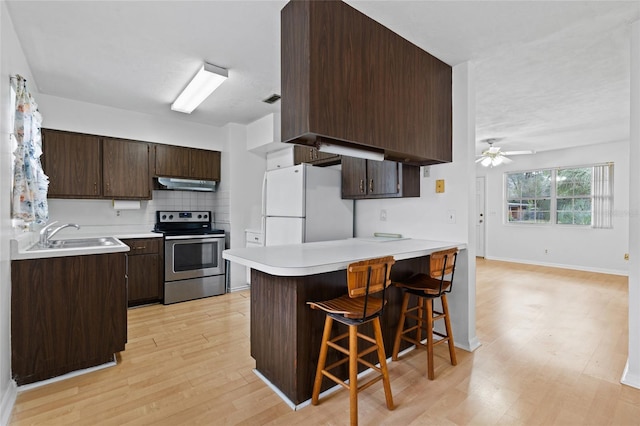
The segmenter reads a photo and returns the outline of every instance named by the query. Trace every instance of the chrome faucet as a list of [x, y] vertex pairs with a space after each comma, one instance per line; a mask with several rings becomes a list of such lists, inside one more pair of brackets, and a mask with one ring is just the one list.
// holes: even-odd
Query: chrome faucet
[[39, 243], [40, 247], [47, 247], [50, 243], [50, 239], [56, 234], [63, 229], [69, 227], [74, 227], [79, 230], [80, 226], [76, 224], [70, 223], [62, 225], [52, 230], [52, 226], [59, 222], [58, 221], [54, 221], [42, 228], [40, 231]]

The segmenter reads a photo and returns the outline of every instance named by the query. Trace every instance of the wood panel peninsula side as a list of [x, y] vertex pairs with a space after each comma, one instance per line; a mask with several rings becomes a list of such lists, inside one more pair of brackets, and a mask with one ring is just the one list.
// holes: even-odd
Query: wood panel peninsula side
[[[394, 241], [372, 238], [354, 238], [350, 239], [289, 245], [224, 250], [223, 259], [251, 268], [251, 293], [250, 324], [251, 356], [256, 360], [256, 370], [283, 394], [294, 407], [311, 398], [313, 383], [324, 323], [324, 314], [309, 308], [306, 302], [330, 299], [346, 293], [346, 268], [351, 263], [361, 260], [392, 255], [397, 260], [391, 271], [392, 280], [400, 280], [415, 272], [428, 272], [428, 257], [430, 253], [446, 248], [457, 247], [466, 252], [466, 244], [450, 242], [410, 239], [401, 239]], [[392, 286], [389, 291], [389, 302], [381, 319], [386, 356], [391, 356], [395, 331], [400, 314], [402, 292]], [[458, 285], [464, 294], [465, 283], [463, 279], [454, 283], [454, 293]], [[331, 351], [327, 360], [328, 365], [338, 357]], [[340, 374], [344, 379], [349, 378], [346, 364]], [[333, 385], [326, 379], [323, 383], [323, 391]], [[365, 325], [364, 333], [373, 333]], [[457, 314], [452, 308], [452, 317]]]

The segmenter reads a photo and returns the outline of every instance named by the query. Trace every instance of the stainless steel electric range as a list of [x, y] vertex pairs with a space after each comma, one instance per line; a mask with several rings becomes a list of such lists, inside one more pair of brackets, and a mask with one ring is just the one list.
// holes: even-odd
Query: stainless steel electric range
[[225, 293], [225, 263], [222, 257], [222, 252], [225, 248], [225, 235], [223, 230], [214, 229], [211, 224], [211, 211], [157, 211], [154, 231], [164, 233], [165, 253], [164, 305], [217, 295]]

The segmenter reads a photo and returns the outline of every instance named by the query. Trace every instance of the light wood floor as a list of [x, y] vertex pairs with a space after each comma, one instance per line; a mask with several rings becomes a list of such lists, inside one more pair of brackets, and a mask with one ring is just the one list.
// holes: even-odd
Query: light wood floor
[[[477, 264], [477, 334], [483, 345], [472, 354], [458, 349], [458, 367], [449, 365], [444, 345], [436, 349], [436, 381], [426, 380], [426, 351], [414, 351], [389, 365], [395, 410], [387, 411], [381, 385], [364, 390], [359, 397], [359, 419], [361, 425], [481, 424], [573, 425], [640, 425], [640, 390], [619, 384], [627, 353], [627, 278], [623, 277], [481, 260]], [[10, 424], [118, 425], [131, 424], [278, 425], [313, 424], [338, 425], [349, 424], [349, 397], [342, 389], [315, 405], [293, 412], [252, 372], [253, 361], [249, 353], [249, 292], [241, 292], [168, 306], [156, 305], [129, 311], [129, 341], [117, 366], [20, 393]]]

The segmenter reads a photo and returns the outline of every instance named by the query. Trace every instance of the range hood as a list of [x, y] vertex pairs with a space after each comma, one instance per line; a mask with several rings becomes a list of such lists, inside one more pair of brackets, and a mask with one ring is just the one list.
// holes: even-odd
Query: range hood
[[174, 178], [161, 177], [157, 178], [158, 182], [163, 189], [208, 192], [216, 191], [218, 182], [214, 181], [200, 180], [184, 179]]
[[320, 148], [325, 146], [352, 148], [384, 155], [385, 159], [416, 165], [438, 164], [452, 161], [452, 67], [342, 1], [328, 0], [292, 0], [281, 10], [281, 136], [283, 142]]

